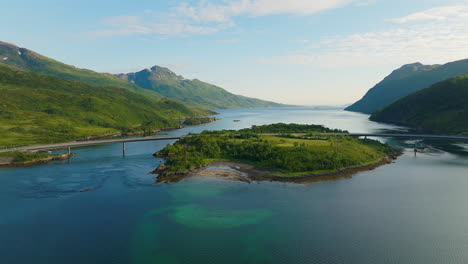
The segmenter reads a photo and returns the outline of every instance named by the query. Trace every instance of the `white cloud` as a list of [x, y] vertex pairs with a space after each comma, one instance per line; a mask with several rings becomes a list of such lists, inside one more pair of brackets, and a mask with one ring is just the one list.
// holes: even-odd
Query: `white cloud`
[[87, 32], [85, 35], [93, 37], [103, 37], [117, 35], [144, 34], [153, 34], [177, 36], [200, 34], [211, 34], [235, 25], [234, 21], [236, 17], [245, 16], [255, 17], [279, 14], [296, 15], [308, 15], [320, 12], [326, 10], [341, 7], [350, 3], [354, 0], [272, 0], [236, 0], [226, 1], [222, 4], [215, 4], [205, 0], [201, 0], [197, 5], [191, 5], [187, 3], [183, 3], [164, 13], [147, 11], [144, 15], [136, 16], [124, 16], [112, 17], [105, 20], [104, 25], [108, 28]]
[[430, 20], [437, 21], [449, 20], [453, 18], [465, 17], [468, 16], [468, 6], [458, 5], [453, 6], [448, 6], [438, 7], [415, 13], [403, 17], [392, 19], [391, 21], [401, 24], [413, 22], [430, 21]]
[[[328, 37], [319, 42], [308, 46], [305, 51], [284, 56], [262, 59], [260, 63], [303, 65], [325, 68], [345, 68], [361, 66], [380, 66], [398, 64], [402, 64], [419, 61], [426, 63], [436, 63], [445, 62], [468, 58], [468, 10], [468, 6], [459, 6], [455, 8], [451, 6], [432, 9], [415, 14], [437, 15], [438, 18], [426, 19], [414, 19], [425, 17], [414, 14], [398, 19], [398, 23], [385, 30], [342, 36]], [[404, 22], [409, 24], [401, 24]]]

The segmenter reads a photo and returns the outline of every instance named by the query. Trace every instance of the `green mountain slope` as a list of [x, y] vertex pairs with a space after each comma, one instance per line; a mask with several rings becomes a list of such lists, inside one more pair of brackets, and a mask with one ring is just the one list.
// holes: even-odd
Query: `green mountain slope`
[[367, 94], [360, 100], [347, 108], [348, 111], [360, 112], [370, 114], [389, 105], [394, 102], [412, 93], [430, 86], [435, 83], [445, 80], [449, 78], [468, 73], [468, 60], [462, 60], [441, 65], [423, 65], [419, 63], [406, 65], [395, 71], [367, 92]]
[[179, 125], [174, 119], [203, 113], [196, 112], [180, 103], [170, 99], [157, 100], [140, 95], [123, 88], [109, 87], [97, 87], [75, 81], [70, 81], [46, 75], [41, 75], [0, 65], [0, 148], [41, 143], [53, 143], [118, 132], [135, 132], [148, 131], [160, 128], [174, 127]]
[[62, 63], [39, 54], [24, 48], [17, 47], [16, 45], [0, 41], [0, 65], [6, 65], [31, 72], [53, 76], [68, 80], [75, 80], [95, 86], [113, 86], [126, 88], [132, 91], [154, 98], [160, 99], [163, 96], [153, 91], [149, 91], [131, 83], [125, 81], [111, 74], [101, 73], [95, 72], [91, 70], [77, 68], [73, 66]]
[[221, 88], [198, 80], [189, 80], [177, 75], [168, 69], [159, 66], [155, 66], [150, 69], [146, 69], [136, 73], [118, 74], [117, 76], [124, 80], [128, 81], [146, 89], [155, 91], [167, 97], [175, 99], [185, 103], [190, 106], [206, 109], [241, 108], [276, 107], [283, 105], [280, 104], [261, 100], [232, 94]]
[[371, 120], [375, 121], [388, 122], [417, 128], [431, 131], [437, 133], [459, 134], [468, 135], [468, 74], [461, 75], [433, 85], [429, 88], [421, 90], [406, 97], [375, 113], [371, 116]]

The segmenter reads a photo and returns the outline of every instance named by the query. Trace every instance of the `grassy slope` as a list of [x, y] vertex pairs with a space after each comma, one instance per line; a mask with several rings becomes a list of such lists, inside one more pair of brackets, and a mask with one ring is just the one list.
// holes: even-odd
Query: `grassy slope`
[[394, 72], [367, 92], [365, 96], [360, 100], [347, 108], [346, 110], [371, 114], [414, 92], [428, 87], [438, 82], [463, 74], [468, 73], [468, 60], [462, 60], [441, 65], [433, 65], [429, 66], [420, 64], [416, 64], [406, 65]]
[[242, 108], [267, 107], [272, 107], [283, 106], [280, 104], [261, 100], [232, 94], [221, 88], [198, 80], [187, 80], [166, 68], [156, 66], [136, 73], [124, 74], [119, 75], [120, 77], [134, 82], [138, 85], [144, 88], [155, 91], [167, 97], [175, 99], [185, 103], [191, 106], [206, 109]]
[[376, 113], [371, 116], [371, 120], [394, 123], [423, 129], [438, 133], [444, 133], [468, 135], [468, 74], [466, 74], [435, 84], [429, 88], [421, 90], [402, 99]]
[[12, 44], [0, 41], [0, 65], [3, 64], [20, 69], [31, 72], [53, 76], [68, 80], [74, 80], [86, 83], [95, 86], [111, 86], [122, 87], [138, 93], [152, 98], [159, 99], [163, 97], [156, 92], [141, 88], [129, 82], [123, 80], [111, 74], [102, 73], [98, 73], [90, 70], [77, 68], [46, 57], [24, 48], [20, 48]]
[[[283, 176], [296, 176], [300, 174], [330, 172], [346, 168], [364, 165], [379, 161], [390, 152], [391, 148], [378, 142], [370, 140], [360, 140], [348, 137], [332, 137], [326, 140], [319, 140], [255, 134], [251, 131], [243, 130], [243, 132], [237, 132], [227, 131], [206, 133], [181, 140], [161, 151], [165, 153], [176, 153], [177, 155], [169, 157], [167, 161], [171, 171], [183, 171], [189, 168], [196, 167], [214, 160], [236, 160], [279, 170], [284, 172]], [[187, 163], [185, 163], [185, 152], [184, 145], [187, 145]]]
[[150, 98], [131, 92], [126, 89], [113, 87], [96, 87], [75, 81], [69, 81], [50, 76], [31, 73], [0, 65], [0, 135], [0, 147], [9, 147], [35, 144], [61, 142], [96, 135], [100, 135], [122, 131], [146, 131], [166, 127], [173, 127], [178, 125], [174, 118], [199, 115], [182, 104], [169, 99], [158, 100]]

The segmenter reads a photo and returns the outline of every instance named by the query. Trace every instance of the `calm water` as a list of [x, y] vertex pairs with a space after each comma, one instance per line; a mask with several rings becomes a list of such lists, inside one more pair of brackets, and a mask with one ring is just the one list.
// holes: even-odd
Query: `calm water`
[[[0, 169], [0, 263], [46, 263], [50, 264], [77, 263], [468, 263], [468, 160], [466, 144], [428, 143], [426, 151], [415, 157], [409, 149], [396, 163], [356, 175], [351, 178], [304, 185], [296, 184], [263, 182], [251, 184], [211, 179], [188, 179], [176, 184], [153, 184], [155, 176], [147, 174], [160, 163], [150, 155], [169, 142], [127, 143], [127, 156], [122, 158], [120, 144], [74, 149], [77, 155], [70, 160], [32, 168]], [[225, 110], [221, 112], [222, 121], [170, 132], [172, 134], [182, 134], [210, 129], [234, 129], [277, 122], [315, 123], [356, 132], [372, 132], [386, 130], [402, 130], [402, 128], [370, 122], [365, 115], [349, 113], [338, 110], [315, 110], [311, 108], [290, 108], [286, 109]], [[390, 142], [410, 148], [415, 142]], [[92, 188], [91, 192], [79, 193], [85, 188]]]

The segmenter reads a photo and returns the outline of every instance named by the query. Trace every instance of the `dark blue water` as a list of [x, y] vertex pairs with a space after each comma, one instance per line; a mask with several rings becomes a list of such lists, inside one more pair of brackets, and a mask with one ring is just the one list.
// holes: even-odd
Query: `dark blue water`
[[[121, 144], [75, 149], [77, 155], [70, 160], [37, 167], [0, 170], [0, 263], [243, 263], [468, 263], [468, 193], [468, 166], [467, 145], [459, 143], [455, 145], [426, 142], [428, 149], [415, 158], [410, 149], [415, 142], [391, 142], [408, 148], [407, 152], [393, 164], [355, 175], [351, 178], [310, 184], [269, 183], [265, 182], [251, 184], [213, 179], [188, 179], [175, 184], [154, 184], [154, 175], [148, 174], [160, 163], [150, 155], [170, 142], [144, 142], [127, 144], [127, 157], [122, 157]], [[370, 122], [365, 115], [349, 113], [338, 110], [315, 110], [311, 108], [291, 108], [283, 109], [222, 110], [219, 122], [169, 132], [174, 135], [210, 129], [233, 129], [277, 122], [315, 123], [356, 132], [374, 132], [382, 130], [404, 130], [397, 127]], [[80, 192], [88, 187], [92, 191]], [[242, 120], [235, 124], [234, 119]]]

